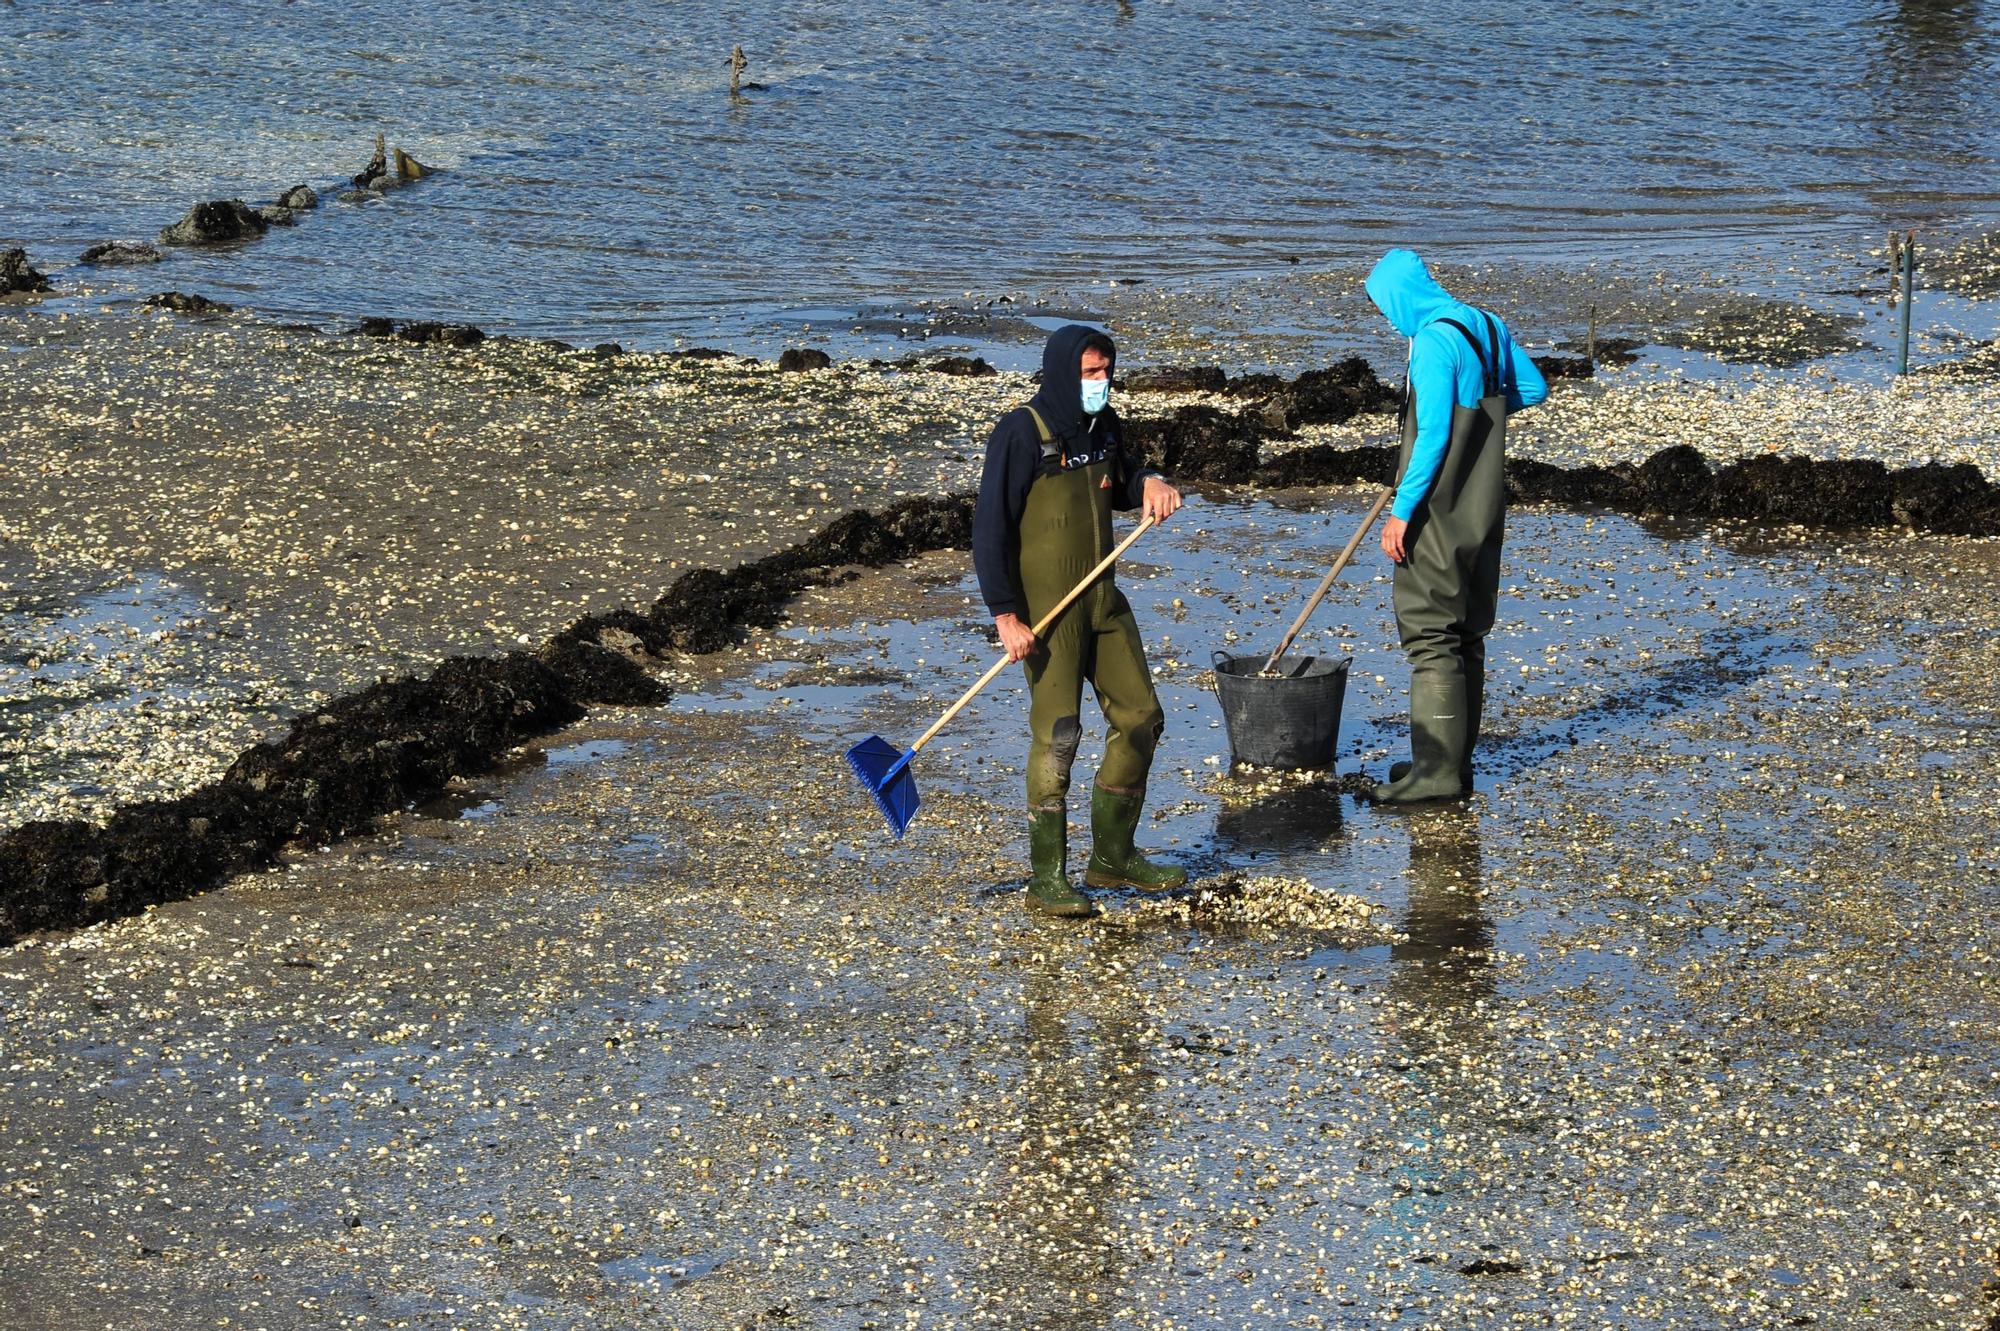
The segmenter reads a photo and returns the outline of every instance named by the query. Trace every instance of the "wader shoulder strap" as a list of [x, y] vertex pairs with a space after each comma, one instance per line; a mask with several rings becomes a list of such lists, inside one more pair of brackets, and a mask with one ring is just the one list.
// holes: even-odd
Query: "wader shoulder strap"
[[1510, 392], [1513, 387], [1513, 374], [1511, 360], [1503, 357], [1503, 349], [1498, 324], [1493, 315], [1483, 309], [1479, 312], [1486, 325], [1491, 344], [1496, 390], [1500, 392]]
[[1044, 474], [1057, 474], [1069, 469], [1068, 458], [1066, 452], [1045, 421], [1031, 404], [1024, 404], [1024, 409], [1029, 413], [1037, 431], [1040, 447], [1040, 471]]
[[1053, 466], [1057, 470], [1061, 470], [1063, 461], [1062, 451], [1054, 435], [1044, 420], [1031, 404], [1024, 404], [1024, 408], [1032, 419], [1039, 439], [1041, 460], [1045, 467]]
[[1490, 397], [1498, 395], [1502, 390], [1502, 380], [1498, 362], [1500, 349], [1498, 344], [1497, 329], [1493, 328], [1491, 319], [1482, 312], [1493, 338], [1492, 354], [1468, 328], [1454, 319], [1446, 317], [1438, 320], [1458, 330], [1464, 337], [1473, 350], [1482, 370], [1483, 396]]

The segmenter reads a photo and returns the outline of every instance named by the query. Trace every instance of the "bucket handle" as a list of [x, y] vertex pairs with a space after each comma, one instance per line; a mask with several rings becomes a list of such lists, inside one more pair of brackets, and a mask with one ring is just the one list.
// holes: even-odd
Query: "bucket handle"
[[1212, 662], [1212, 668], [1219, 670], [1223, 665], [1234, 658], [1228, 653], [1220, 649], [1216, 649], [1211, 652]]

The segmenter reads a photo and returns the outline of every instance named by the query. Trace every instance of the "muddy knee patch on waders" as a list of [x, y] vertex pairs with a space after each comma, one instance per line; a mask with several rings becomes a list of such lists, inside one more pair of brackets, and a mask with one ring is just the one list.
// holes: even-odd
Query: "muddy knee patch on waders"
[[1030, 809], [1036, 811], [1062, 811], [1066, 806], [1066, 796], [1071, 784], [1073, 764], [1082, 739], [1082, 728], [1079, 715], [1070, 715], [1055, 720], [1046, 744], [1037, 742], [1031, 755], [1029, 782]]
[[[1488, 342], [1454, 319], [1444, 319], [1470, 343], [1481, 365], [1483, 397], [1471, 408], [1454, 402], [1448, 444], [1429, 492], [1410, 520], [1406, 541], [1406, 562], [1395, 569], [1393, 599], [1400, 639], [1411, 666], [1412, 764], [1406, 775], [1375, 788], [1374, 797], [1386, 801], [1444, 798], [1462, 792], [1468, 782], [1479, 711], [1468, 697], [1475, 682], [1483, 683], [1484, 639], [1495, 619], [1506, 496], [1504, 462], [1507, 398], [1502, 344], [1490, 316], [1485, 316]], [[1408, 468], [1417, 433], [1414, 398], [1405, 402], [1397, 482]]]

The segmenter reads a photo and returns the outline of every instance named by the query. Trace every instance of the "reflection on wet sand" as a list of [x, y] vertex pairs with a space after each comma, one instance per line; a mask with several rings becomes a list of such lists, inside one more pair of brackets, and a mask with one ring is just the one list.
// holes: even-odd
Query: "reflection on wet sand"
[[1491, 948], [1494, 931], [1483, 910], [1482, 853], [1478, 813], [1466, 808], [1440, 808], [1412, 817], [1407, 905], [1400, 931], [1408, 938], [1391, 946], [1390, 994], [1396, 1001], [1398, 1032], [1413, 1054], [1421, 1058], [1461, 1051], [1480, 1042], [1487, 1029], [1479, 1008], [1494, 992]]
[[1261, 853], [1277, 854], [1315, 850], [1330, 844], [1340, 835], [1343, 825], [1342, 792], [1330, 782], [1315, 782], [1270, 794], [1246, 804], [1219, 803], [1215, 824], [1215, 837], [1222, 846], [1255, 859]]
[[1483, 909], [1484, 878], [1478, 813], [1462, 806], [1417, 811], [1407, 816], [1410, 840], [1407, 905], [1398, 931], [1406, 937], [1392, 946], [1384, 1024], [1407, 1053], [1389, 1067], [1402, 1075], [1385, 1081], [1382, 1093], [1391, 1105], [1405, 1147], [1392, 1177], [1393, 1199], [1383, 1229], [1420, 1249], [1437, 1247], [1443, 1237], [1432, 1228], [1448, 1211], [1454, 1194], [1472, 1189], [1501, 1148], [1501, 1128], [1489, 1119], [1494, 1091], [1503, 1078], [1489, 1001], [1496, 990], [1492, 954], [1493, 928]]
[[1135, 1143], [1152, 1116], [1151, 1098], [1160, 1078], [1147, 1062], [1151, 1039], [1143, 1003], [1118, 962], [1120, 954], [1141, 951], [1141, 939], [1111, 941], [1095, 951], [1084, 969], [1064, 964], [1057, 953], [1038, 960], [1024, 987], [1025, 1039], [1021, 1089], [1021, 1136], [1011, 1184], [1002, 1195], [990, 1231], [1001, 1235], [992, 1260], [996, 1277], [985, 1287], [981, 1305], [1017, 1324], [1086, 1328], [1108, 1324], [1127, 1282], [1127, 1250], [1113, 1200], [1135, 1175]]

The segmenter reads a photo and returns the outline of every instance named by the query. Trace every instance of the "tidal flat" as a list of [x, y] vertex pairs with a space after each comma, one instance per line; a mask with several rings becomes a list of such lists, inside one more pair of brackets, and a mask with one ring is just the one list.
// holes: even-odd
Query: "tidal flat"
[[[153, 310], [46, 314], [29, 309], [9, 321], [0, 411], [8, 484], [0, 490], [0, 580], [9, 625], [0, 655], [0, 830], [37, 818], [100, 817], [124, 801], [178, 796], [219, 774], [245, 746], [329, 698], [458, 653], [536, 645], [581, 615], [644, 604], [689, 567], [727, 567], [801, 540], [849, 509], [975, 488], [990, 421], [1034, 391], [1024, 372], [969, 378], [862, 360], [807, 374], [779, 374], [769, 362], [652, 352], [605, 356], [498, 338], [464, 351], [272, 325], [248, 314], [191, 320]], [[1932, 375], [1887, 385], [1839, 379], [1819, 364], [1786, 373], [1755, 365], [1700, 375], [1646, 361], [1581, 381], [1558, 381], [1548, 403], [1515, 422], [1512, 454], [1568, 467], [1639, 462], [1668, 445], [1689, 444], [1717, 463], [1778, 453], [1889, 464], [1968, 463], [2000, 482], [2000, 381], [1988, 374]], [[1265, 314], [1255, 283], [1234, 296], [1236, 324], [1198, 293], [1135, 297], [1126, 369], [1283, 351], [1237, 332]], [[1622, 319], [1667, 333], [1706, 307], [1695, 294], [1626, 283]], [[1265, 451], [1389, 442], [1392, 420], [1377, 413], [1267, 441]], [[1532, 285], [1544, 323], [1560, 328], [1597, 277]], [[1240, 399], [1134, 393], [1122, 405], [1132, 417], [1204, 402], [1241, 410]], [[1757, 327], [1786, 327], [1793, 307], [1763, 301]], [[1747, 351], [1781, 336], [1758, 333], [1735, 345]]]
[[[1513, 512], [1478, 793], [1465, 806], [1389, 816], [1346, 793], [1401, 746], [1401, 671], [1380, 555], [1363, 554], [1300, 647], [1354, 658], [1337, 763], [1321, 780], [1232, 770], [1207, 661], [1272, 642], [1368, 503], [1359, 486], [1270, 492], [1207, 486], [1122, 568], [1170, 718], [1141, 839], [1196, 873], [1186, 896], [1104, 895], [1102, 920], [1072, 928], [1022, 910], [1022, 688], [1009, 674], [918, 760], [925, 809], [897, 844], [839, 756], [869, 731], [906, 743], [983, 668], [992, 649], [963, 552], [940, 551], [810, 591], [732, 649], [658, 664], [677, 694], [666, 708], [607, 708], [362, 835], [125, 921], [30, 937], [0, 957], [0, 1305], [10, 1326], [688, 1326], [1989, 1326], [2000, 1250], [2000, 1030], [1992, 939], [2000, 919], [2000, 546], [1989, 539], [1661, 521], [1534, 505]], [[314, 702], [457, 652], [537, 643], [584, 613], [646, 603], [678, 572], [764, 555], [855, 507], [971, 488], [988, 421], [1031, 390], [1024, 374], [969, 379], [853, 362], [799, 376], [747, 361], [581, 353], [497, 340], [463, 352], [216, 319], [113, 313], [15, 321], [0, 398], [10, 481], [0, 500], [12, 632], [1, 656], [4, 826], [187, 790]], [[1777, 370], [1694, 376], [1644, 364], [1557, 389], [1509, 438], [1521, 457], [1620, 463], [1690, 440], [1719, 460], [1765, 452], [1971, 462], [1996, 477], [1993, 383], [1977, 375], [1881, 388]], [[1384, 442], [1386, 416], [1302, 430], [1300, 443]], [[1130, 365], [1213, 358], [1137, 335]]]
[[1365, 493], [1199, 498], [1120, 573], [1144, 627], [1170, 721], [1143, 839], [1195, 869], [1197, 894], [1175, 901], [1105, 893], [1102, 920], [1076, 928], [1022, 910], [1020, 682], [1009, 676], [918, 760], [924, 810], [897, 844], [839, 756], [868, 731], [907, 742], [987, 658], [965, 556], [947, 551], [801, 596], [788, 623], [693, 663], [667, 708], [608, 709], [369, 835], [126, 922], [33, 939], [6, 953], [0, 1301], [28, 1329], [117, 1320], [144, 1306], [168, 1325], [638, 1327], [1578, 1325], [1984, 1327], [2000, 1234], [1994, 932], [2000, 901], [1993, 542], [1683, 529], [1543, 508], [1515, 512], [1478, 794], [1465, 806], [1394, 816], [1352, 802], [1338, 778], [1385, 764], [1400, 741], [1399, 671], [1381, 568], [1357, 566], [1301, 649], [1355, 657], [1334, 780], [1235, 774], [1203, 667], [1211, 649], [1267, 642], [1365, 505]]

